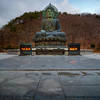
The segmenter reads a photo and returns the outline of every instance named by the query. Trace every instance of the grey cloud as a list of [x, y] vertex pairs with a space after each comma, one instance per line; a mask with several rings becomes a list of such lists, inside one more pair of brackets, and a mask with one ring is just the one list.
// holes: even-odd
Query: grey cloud
[[[70, 4], [69, 6], [68, 0], [62, 0], [62, 1], [61, 3], [57, 3], [57, 0], [0, 0], [0, 27], [5, 24], [13, 18], [17, 17], [18, 16], [19, 16], [25, 12], [33, 11], [37, 10], [38, 11], [43, 10], [45, 6], [46, 6], [50, 3], [51, 3], [57, 6], [58, 8], [58, 10], [66, 11], [71, 12], [76, 11], [75, 8], [73, 8]], [[67, 2], [66, 3], [66, 4], [63, 3]]]
[[25, 12], [33, 11], [38, 10], [38, 11], [44, 8], [41, 7], [45, 7], [45, 4], [46, 6], [49, 2], [53, 2], [55, 0], [0, 0], [0, 27], [5, 24], [5, 21], [3, 25], [3, 22], [5, 19], [6, 23], [13, 18], [17, 17], [18, 16], [19, 16]]

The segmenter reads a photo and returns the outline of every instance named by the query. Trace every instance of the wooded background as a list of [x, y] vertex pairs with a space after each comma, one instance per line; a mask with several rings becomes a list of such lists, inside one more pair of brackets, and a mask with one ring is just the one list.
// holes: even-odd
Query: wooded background
[[[91, 47], [91, 45], [95, 45], [96, 50], [97, 49], [100, 49], [100, 15], [96, 15], [96, 14], [93, 15], [84, 13], [82, 14], [75, 14], [77, 15], [68, 14], [65, 12], [63, 13], [59, 12], [59, 16], [58, 17], [60, 21], [61, 27], [61, 31], [65, 32], [66, 34], [67, 41], [66, 42], [66, 46], [69, 43], [79, 43], [81, 44], [81, 48], [86, 49], [92, 48]], [[32, 43], [32, 44], [34, 48], [33, 36], [34, 38], [35, 33], [40, 31], [41, 30], [42, 14], [43, 13], [39, 12], [35, 11], [36, 12], [31, 12], [25, 13], [22, 15], [12, 20], [7, 24], [3, 26], [0, 30], [0, 49], [4, 48], [7, 49], [15, 48], [19, 48], [19, 44], [22, 43]]]

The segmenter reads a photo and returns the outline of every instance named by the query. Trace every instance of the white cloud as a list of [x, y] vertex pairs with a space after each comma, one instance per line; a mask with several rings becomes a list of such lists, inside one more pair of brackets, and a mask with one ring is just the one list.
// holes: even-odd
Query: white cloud
[[96, 9], [95, 12], [100, 15], [100, 9]]
[[68, 0], [63, 0], [60, 2], [57, 1], [59, 0], [0, 0], [0, 27], [5, 24], [12, 19], [18, 16], [19, 16], [25, 12], [33, 11], [37, 10], [38, 11], [42, 10], [50, 3], [51, 3], [57, 7], [59, 11], [63, 12], [74, 13], [78, 13], [79, 11], [79, 10], [75, 8], [70, 4], [69, 4]]
[[57, 8], [59, 8], [61, 12], [67, 12], [72, 14], [79, 13], [80, 12], [78, 8], [73, 7], [69, 2], [68, 0], [63, 0], [63, 1], [58, 4], [57, 3]]
[[0, 16], [0, 28], [8, 22], [8, 20], [4, 18], [1, 18]]

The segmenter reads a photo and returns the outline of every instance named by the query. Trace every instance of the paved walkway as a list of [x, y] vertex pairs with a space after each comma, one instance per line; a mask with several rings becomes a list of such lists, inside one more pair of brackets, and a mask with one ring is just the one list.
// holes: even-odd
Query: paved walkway
[[85, 56], [13, 56], [13, 57], [0, 60], [0, 100], [100, 100], [100, 59], [89, 58]]
[[100, 69], [100, 60], [98, 59], [94, 59], [88, 58], [84, 56], [16, 56], [11, 58], [0, 60], [0, 70], [37, 70], [42, 69], [40, 70], [53, 69]]
[[9, 72], [5, 71], [1, 71], [3, 72], [0, 72], [0, 100], [100, 100], [100, 72], [98, 71], [57, 71], [36, 71], [32, 72], [22, 71], [18, 72], [13, 71]]

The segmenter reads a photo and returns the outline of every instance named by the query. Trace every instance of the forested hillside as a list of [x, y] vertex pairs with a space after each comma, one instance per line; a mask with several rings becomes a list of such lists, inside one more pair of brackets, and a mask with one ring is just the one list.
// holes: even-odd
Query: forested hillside
[[[95, 45], [95, 48], [99, 49], [100, 47], [100, 15], [83, 14], [79, 15], [74, 15], [68, 14], [65, 12], [63, 13], [59, 13], [59, 18], [61, 26], [61, 30], [67, 33], [66, 34], [67, 39], [66, 44], [71, 43], [81, 43], [81, 48], [90, 48], [91, 45]], [[9, 23], [2, 27], [2, 29], [0, 31], [0, 46], [1, 50], [3, 48], [7, 49], [8, 48], [18, 48], [20, 43], [24, 42], [25, 43], [32, 43], [34, 48], [33, 36], [35, 35], [35, 33], [41, 30], [41, 24], [42, 16], [41, 12], [37, 12], [31, 12], [25, 13], [22, 15], [10, 21]]]

